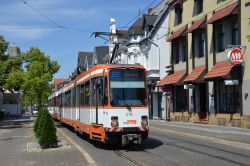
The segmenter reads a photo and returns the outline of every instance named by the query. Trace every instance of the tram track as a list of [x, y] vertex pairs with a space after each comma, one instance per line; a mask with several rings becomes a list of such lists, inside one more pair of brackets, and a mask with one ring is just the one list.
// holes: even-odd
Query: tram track
[[[173, 147], [184, 150], [193, 152], [198, 154], [207, 156], [221, 160], [226, 162], [233, 163], [237, 165], [244, 166], [250, 166], [250, 164], [243, 163], [239, 161], [234, 160], [225, 156], [220, 156], [210, 153], [208, 151], [198, 150], [200, 149], [190, 148], [196, 146], [202, 147], [206, 149], [210, 149], [221, 153], [222, 154], [226, 154], [233, 155], [239, 157], [246, 158], [244, 159], [249, 159], [249, 156], [247, 155], [241, 154], [234, 152], [226, 150], [216, 147], [214, 147], [198, 143], [195, 143], [191, 141], [184, 140], [180, 138], [178, 138], [171, 136], [168, 135], [168, 138], [174, 139], [175, 141], [179, 142], [178, 144], [174, 143], [171, 143], [167, 141], [162, 141], [164, 144], [165, 145]], [[180, 143], [184, 143], [192, 145], [191, 147], [187, 147], [187, 146], [179, 144]]]
[[142, 163], [143, 162], [137, 161], [138, 160], [132, 158], [128, 155], [127, 155], [119, 150], [115, 150], [114, 152], [119, 156], [127, 160], [137, 166], [146, 166], [146, 164]]
[[[143, 153], [145, 154], [140, 154], [140, 156], [144, 156], [149, 155], [147, 156], [153, 157], [158, 161], [160, 161], [165, 164], [175, 166], [179, 166], [180, 164], [165, 157], [159, 154], [155, 153], [152, 152], [148, 150], [143, 148], [143, 146], [132, 146], [125, 150]], [[146, 164], [134, 158], [129, 155], [126, 154], [120, 150], [114, 150], [115, 153], [119, 156], [128, 160], [134, 164], [140, 166], [145, 166], [149, 164]]]

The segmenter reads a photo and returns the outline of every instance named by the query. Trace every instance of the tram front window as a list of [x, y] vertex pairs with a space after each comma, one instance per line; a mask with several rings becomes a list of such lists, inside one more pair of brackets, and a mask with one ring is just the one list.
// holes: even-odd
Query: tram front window
[[111, 105], [114, 106], [141, 106], [145, 106], [146, 104], [146, 99], [145, 78], [145, 71], [140, 69], [130, 69], [122, 70], [118, 69], [114, 69], [110, 71], [110, 93]]

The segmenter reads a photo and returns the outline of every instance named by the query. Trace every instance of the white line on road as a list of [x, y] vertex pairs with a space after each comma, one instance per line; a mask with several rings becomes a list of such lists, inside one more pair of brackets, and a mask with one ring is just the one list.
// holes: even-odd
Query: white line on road
[[64, 137], [68, 139], [69, 142], [70, 140], [70, 143], [76, 147], [81, 153], [88, 163], [89, 165], [94, 166], [96, 165], [95, 161], [93, 159], [87, 152], [88, 151], [86, 151], [79, 145], [75, 142], [62, 131], [61, 129], [57, 128], [57, 129]]
[[207, 141], [211, 141], [212, 142], [221, 144], [230, 146], [239, 148], [247, 150], [250, 150], [250, 144], [238, 142], [231, 141], [217, 138], [205, 136], [203, 136], [195, 134], [181, 132], [168, 129], [163, 129], [155, 127], [150, 127], [150, 129], [151, 129], [159, 131], [163, 131], [169, 133], [176, 134], [180, 135], [185, 136], [196, 138]]

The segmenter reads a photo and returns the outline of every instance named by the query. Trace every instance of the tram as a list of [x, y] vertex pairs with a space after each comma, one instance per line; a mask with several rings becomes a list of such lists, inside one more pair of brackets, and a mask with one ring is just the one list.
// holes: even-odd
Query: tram
[[124, 145], [131, 143], [140, 144], [148, 137], [149, 125], [149, 114], [147, 102], [146, 69], [140, 65], [127, 65], [105, 64], [98, 64], [88, 70], [80, 75], [72, 81], [53, 93], [49, 98], [48, 110], [53, 113], [53, 118], [63, 123], [73, 127], [76, 132], [88, 134], [90, 140], [94, 140], [106, 143], [118, 143]]

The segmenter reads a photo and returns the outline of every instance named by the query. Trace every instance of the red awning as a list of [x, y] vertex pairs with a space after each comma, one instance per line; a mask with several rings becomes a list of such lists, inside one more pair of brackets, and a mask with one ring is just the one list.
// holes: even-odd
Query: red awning
[[228, 60], [220, 62], [219, 62], [215, 64], [211, 70], [204, 76], [204, 79], [209, 80], [207, 79], [220, 78], [230, 78], [230, 73], [234, 66], [235, 65], [231, 64]]
[[187, 33], [193, 32], [192, 31], [197, 29], [205, 22], [205, 18], [203, 18], [199, 20], [194, 23], [193, 24], [187, 31]]
[[172, 33], [171, 36], [166, 40], [169, 42], [179, 37], [186, 31], [187, 27], [185, 25], [185, 27], [178, 30]]
[[186, 70], [181, 70], [183, 71], [179, 71], [175, 72], [172, 74], [165, 76], [159, 83], [158, 82], [156, 86], [160, 87], [161, 86], [175, 84], [179, 84], [183, 83], [183, 81], [185, 78], [186, 74]]
[[194, 69], [192, 71], [187, 77], [184, 81], [185, 82], [199, 82], [203, 81], [203, 76], [205, 75], [206, 67], [204, 66], [199, 66], [201, 67], [197, 67]]
[[237, 8], [238, 4], [238, 2], [235, 3], [230, 5], [214, 13], [214, 15], [209, 19], [208, 24], [212, 24], [213, 22], [218, 21], [218, 20], [223, 18], [231, 14], [232, 14], [233, 11]]

